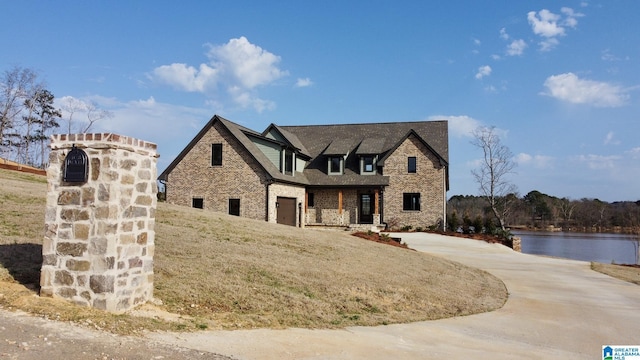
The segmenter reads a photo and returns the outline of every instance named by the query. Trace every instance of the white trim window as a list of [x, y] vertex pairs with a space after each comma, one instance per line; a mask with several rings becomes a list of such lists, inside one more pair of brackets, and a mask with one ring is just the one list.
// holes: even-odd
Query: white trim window
[[361, 175], [372, 175], [376, 173], [376, 168], [375, 164], [376, 160], [376, 156], [372, 155], [363, 155], [360, 159], [360, 171]]
[[344, 171], [344, 158], [341, 156], [329, 156], [328, 159], [328, 174], [331, 175], [342, 175]]

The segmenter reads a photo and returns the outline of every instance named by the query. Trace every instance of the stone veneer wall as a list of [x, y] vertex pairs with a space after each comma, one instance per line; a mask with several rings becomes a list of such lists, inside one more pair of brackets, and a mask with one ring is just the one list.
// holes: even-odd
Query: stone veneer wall
[[[444, 223], [446, 219], [446, 197], [445, 184], [446, 168], [440, 165], [438, 158], [419, 140], [413, 134], [403, 142], [385, 161], [384, 174], [390, 177], [390, 182], [384, 193], [384, 221], [388, 223], [393, 220], [397, 220], [400, 227], [408, 225], [425, 228], [439, 222]], [[421, 207], [420, 211], [403, 211], [403, 193], [420, 193], [420, 199]], [[408, 173], [407, 160], [410, 156], [416, 156], [417, 168], [417, 173]]]
[[290, 185], [277, 183], [269, 184], [268, 197], [268, 222], [275, 223], [277, 222], [277, 210], [276, 205], [277, 197], [296, 198], [296, 227], [305, 227], [306, 219], [304, 216], [300, 216], [298, 204], [302, 204], [302, 211], [304, 211], [305, 191], [305, 187], [301, 186]]
[[342, 189], [343, 195], [342, 213], [338, 210], [339, 200], [339, 189], [314, 189], [308, 191], [314, 194], [314, 207], [307, 209], [306, 222], [312, 224], [317, 224], [337, 226], [345, 226], [357, 223], [358, 205], [358, 192], [354, 189]]
[[[125, 311], [152, 298], [153, 292], [153, 270], [155, 211], [157, 202], [156, 165], [158, 155], [156, 144], [124, 136], [108, 134], [86, 134], [52, 135], [51, 140], [50, 164], [47, 171], [48, 185], [45, 219], [45, 235], [43, 243], [43, 261], [41, 273], [41, 296], [66, 298], [76, 303], [114, 312]], [[73, 145], [85, 151], [89, 160], [88, 182], [79, 184], [71, 184], [62, 182], [62, 174], [65, 157]]]

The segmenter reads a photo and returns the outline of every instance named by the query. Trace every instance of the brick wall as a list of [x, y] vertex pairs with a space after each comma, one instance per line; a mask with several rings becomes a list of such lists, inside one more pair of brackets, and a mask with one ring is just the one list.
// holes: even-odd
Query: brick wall
[[[152, 298], [153, 290], [153, 262], [155, 231], [155, 211], [157, 199], [156, 170], [157, 153], [155, 144], [115, 134], [72, 134], [51, 136], [50, 164], [47, 171], [48, 185], [45, 215], [45, 234], [42, 247], [43, 259], [41, 274], [41, 296], [66, 298], [76, 303], [115, 312], [125, 311]], [[87, 182], [63, 183], [63, 171], [66, 155], [74, 145], [88, 156]]]
[[[192, 198], [202, 198], [204, 209], [227, 213], [229, 212], [229, 198], [240, 199], [240, 216], [260, 220], [268, 220], [266, 211], [267, 181], [263, 169], [221, 123], [216, 122], [213, 126], [190, 150], [168, 176], [167, 187], [167, 202], [192, 207]], [[215, 143], [222, 143], [222, 166], [211, 166], [211, 145]]]
[[[425, 228], [445, 219], [445, 167], [441, 166], [437, 157], [419, 140], [415, 136], [411, 135], [385, 160], [384, 175], [391, 177], [389, 184], [384, 193], [384, 221], [388, 223], [393, 219], [397, 219], [400, 227], [407, 225]], [[421, 193], [421, 211], [403, 211], [403, 193]], [[417, 168], [417, 173], [407, 173], [407, 158], [411, 156], [416, 156]]]

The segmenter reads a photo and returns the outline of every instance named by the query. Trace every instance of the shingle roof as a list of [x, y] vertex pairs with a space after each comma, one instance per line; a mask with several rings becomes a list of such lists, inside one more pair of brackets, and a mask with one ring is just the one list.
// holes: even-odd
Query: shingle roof
[[349, 124], [319, 125], [293, 126], [280, 126], [280, 128], [296, 136], [314, 158], [323, 153], [326, 148], [336, 139], [344, 139], [354, 145], [352, 151], [366, 139], [378, 139], [379, 146], [382, 150], [380, 153], [390, 150], [412, 130], [435, 151], [437, 155], [448, 163], [448, 121], [419, 121], [417, 122], [399, 122], [377, 123]]
[[350, 153], [354, 148], [357, 144], [356, 141], [358, 140], [351, 138], [335, 138], [322, 153], [324, 155], [346, 155]]
[[[332, 186], [379, 185], [388, 185], [388, 177], [380, 175], [359, 175], [359, 155], [372, 154], [380, 155], [377, 165], [384, 165], [384, 161], [402, 141], [413, 133], [442, 160], [443, 165], [448, 165], [448, 121], [421, 121], [419, 122], [402, 122], [355, 124], [314, 125], [302, 126], [281, 126], [280, 128], [296, 136], [309, 152], [312, 160], [304, 171], [311, 185]], [[325, 155], [344, 155], [348, 153], [345, 164], [345, 171], [343, 175], [328, 175], [326, 171], [328, 164]]]
[[384, 148], [385, 140], [382, 136], [378, 138], [364, 138], [356, 150], [356, 154], [361, 155], [372, 155], [381, 154]]
[[275, 128], [291, 145], [299, 150], [299, 152], [306, 156], [310, 156], [307, 150], [300, 140], [297, 137], [297, 136], [285, 130], [281, 127], [274, 124], [272, 124], [261, 134], [265, 136], [271, 127]]

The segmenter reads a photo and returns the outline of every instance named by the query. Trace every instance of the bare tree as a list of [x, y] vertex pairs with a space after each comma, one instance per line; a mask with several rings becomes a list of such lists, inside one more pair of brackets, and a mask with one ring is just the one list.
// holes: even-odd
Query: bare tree
[[23, 109], [23, 101], [29, 94], [36, 83], [37, 75], [33, 70], [16, 66], [9, 70], [5, 71], [0, 79], [0, 151], [10, 143], [10, 138], [16, 134], [9, 133], [16, 125], [16, 120]]
[[474, 139], [471, 143], [483, 151], [483, 156], [481, 165], [476, 169], [471, 171], [474, 177], [479, 186], [480, 193], [487, 201], [502, 230], [506, 231], [505, 220], [505, 216], [511, 203], [507, 195], [516, 193], [515, 186], [507, 180], [507, 175], [511, 173], [516, 164], [512, 161], [512, 153], [508, 148], [502, 144], [498, 135], [493, 127], [480, 127], [473, 131], [473, 135]]
[[[81, 133], [87, 133], [95, 123], [100, 120], [113, 117], [113, 113], [107, 110], [99, 108], [95, 102], [88, 102], [69, 96], [62, 97], [62, 109], [66, 112], [67, 133], [72, 133], [73, 131], [77, 131]], [[86, 116], [86, 121], [79, 121], [78, 119], [74, 120], [74, 116], [78, 113], [84, 113]], [[78, 121], [78, 125], [73, 125], [74, 121]]]
[[567, 228], [571, 225], [572, 217], [576, 206], [575, 202], [573, 202], [565, 197], [564, 198], [556, 200], [555, 204], [562, 216], [563, 223], [563, 228]]
[[107, 110], [98, 108], [94, 102], [89, 102], [91, 103], [86, 104], [87, 120], [87, 124], [82, 131], [82, 133], [86, 133], [90, 130], [94, 123], [100, 120], [114, 117], [113, 113]]
[[85, 107], [85, 103], [81, 100], [70, 96], [66, 96], [61, 99], [62, 105], [62, 109], [66, 112], [67, 132], [68, 134], [72, 133], [72, 128], [73, 118], [76, 112], [84, 111]]
[[23, 96], [24, 100], [23, 103], [22, 120], [19, 122], [22, 128], [18, 133], [14, 134], [12, 144], [16, 149], [16, 161], [26, 164], [33, 165], [34, 161], [30, 148], [32, 143], [36, 141], [36, 137], [34, 134], [34, 130], [40, 120], [38, 114], [39, 99], [44, 89], [45, 84], [41, 83], [32, 84]]

